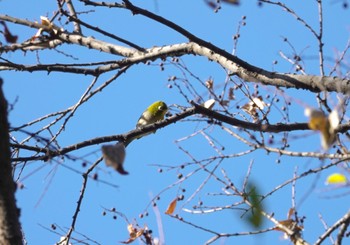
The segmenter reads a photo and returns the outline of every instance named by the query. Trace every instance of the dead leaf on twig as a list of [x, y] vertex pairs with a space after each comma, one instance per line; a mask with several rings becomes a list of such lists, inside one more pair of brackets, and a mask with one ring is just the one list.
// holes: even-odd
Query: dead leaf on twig
[[139, 228], [135, 227], [131, 224], [128, 224], [127, 229], [129, 233], [129, 239], [125, 241], [121, 241], [121, 243], [125, 244], [129, 244], [136, 240], [139, 237], [144, 233], [145, 228]]
[[167, 211], [166, 209], [165, 214], [172, 215], [174, 213], [177, 203], [177, 198], [175, 198], [169, 205], [167, 208]]

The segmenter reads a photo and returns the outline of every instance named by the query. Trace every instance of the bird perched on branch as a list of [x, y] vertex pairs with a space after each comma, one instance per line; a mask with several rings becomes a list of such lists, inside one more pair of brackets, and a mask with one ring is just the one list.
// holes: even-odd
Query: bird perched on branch
[[168, 108], [166, 104], [162, 101], [157, 101], [152, 104], [143, 112], [138, 121], [136, 125], [137, 128], [139, 128], [143, 126], [149, 125], [156, 122], [163, 120], [165, 115], [168, 110]]
[[[123, 164], [125, 159], [126, 151], [125, 149], [128, 144], [135, 139], [138, 139], [144, 136], [155, 132], [155, 130], [152, 132], [144, 133], [135, 137], [133, 137], [124, 142], [119, 142], [114, 145], [102, 145], [102, 151], [103, 155], [106, 165], [114, 168], [118, 172], [123, 175], [127, 175], [129, 173], [124, 170]], [[138, 120], [137, 125], [136, 123], [136, 128], [141, 128], [159, 121], [163, 120], [165, 115], [168, 110], [167, 105], [162, 101], [156, 101], [147, 108], [142, 114]]]
[[[168, 110], [168, 108], [165, 102], [161, 101], [156, 101], [147, 108], [142, 114], [138, 120], [136, 127], [138, 129], [148, 125], [150, 125], [156, 122], [163, 120]], [[145, 133], [135, 137], [129, 139], [125, 142], [125, 146], [126, 146], [132, 141], [136, 139], [140, 139], [140, 138], [155, 132], [157, 130], [153, 130], [155, 131]]]

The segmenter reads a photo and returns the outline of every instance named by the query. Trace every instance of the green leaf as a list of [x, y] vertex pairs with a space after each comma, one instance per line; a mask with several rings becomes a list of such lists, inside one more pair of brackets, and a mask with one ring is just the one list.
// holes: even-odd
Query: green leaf
[[256, 228], [260, 228], [262, 225], [263, 221], [263, 217], [261, 211], [263, 210], [263, 206], [261, 200], [261, 196], [259, 191], [256, 185], [249, 183], [247, 186], [247, 198], [251, 205], [249, 212], [245, 217], [246, 221], [251, 225]]

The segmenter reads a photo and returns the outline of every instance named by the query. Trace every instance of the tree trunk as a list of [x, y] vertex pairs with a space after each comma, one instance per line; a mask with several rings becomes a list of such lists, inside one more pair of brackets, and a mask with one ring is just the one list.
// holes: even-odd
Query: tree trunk
[[7, 102], [3, 94], [2, 87], [2, 80], [0, 77], [0, 245], [12, 245], [23, 244], [21, 228], [19, 221], [19, 210], [16, 206], [15, 195], [16, 186], [13, 180], [12, 175], [12, 169], [10, 159], [11, 154], [9, 144], [9, 127], [7, 117]]

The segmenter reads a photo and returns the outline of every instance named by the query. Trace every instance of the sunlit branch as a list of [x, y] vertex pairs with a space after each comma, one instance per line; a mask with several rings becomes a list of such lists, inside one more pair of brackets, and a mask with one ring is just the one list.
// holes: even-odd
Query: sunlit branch
[[[316, 92], [325, 91], [335, 91], [347, 94], [350, 90], [349, 85], [350, 81], [348, 80], [346, 85], [347, 89], [342, 88], [343, 84], [332, 84], [332, 85], [325, 83], [325, 80], [330, 80], [334, 79], [338, 80], [338, 78], [331, 78], [312, 76], [305, 76], [303, 80], [303, 75], [279, 74], [278, 73], [270, 72], [254, 66], [223, 50], [214, 45], [199, 38], [183, 28], [168, 20], [160, 16], [138, 7], [134, 5], [129, 1], [125, 0], [125, 7], [135, 14], [140, 14], [161, 23], [186, 37], [191, 41], [198, 44], [202, 48], [206, 48], [210, 50], [210, 52], [218, 55], [223, 59], [227, 59], [232, 63], [230, 67], [223, 66], [231, 71], [233, 75], [236, 75], [242, 78], [243, 80], [278, 86], [300, 88]], [[82, 0], [83, 2], [97, 6], [101, 3], [96, 3], [86, 0]], [[312, 32], [318, 36], [311, 27], [304, 23]], [[124, 7], [123, 5], [115, 4], [114, 7]], [[104, 1], [101, 6], [106, 6], [107, 5]], [[222, 65], [217, 59], [212, 59], [216, 61]], [[108, 6], [113, 6], [113, 3]], [[276, 83], [282, 83], [279, 85]], [[212, 57], [207, 56], [208, 58]]]
[[[113, 44], [96, 39], [92, 37], [86, 37], [79, 34], [74, 33], [70, 33], [66, 31], [57, 30], [57, 32], [54, 37], [49, 37], [53, 40], [57, 39], [64, 42], [76, 44], [80, 46], [83, 46], [108, 53], [121, 56], [128, 57], [135, 55], [135, 49], [133, 49]], [[47, 26], [21, 19], [12, 17], [5, 15], [0, 15], [0, 20], [13, 22], [14, 23], [23, 25], [39, 29], [41, 28], [49, 33], [53, 30], [47, 27]], [[30, 47], [32, 41], [27, 41], [27, 46], [26, 48], [19, 45], [18, 49], [25, 49]], [[8, 51], [5, 47], [1, 47], [0, 51]], [[16, 44], [10, 46], [12, 49], [16, 47]]]
[[[124, 47], [109, 43], [89, 37], [85, 37], [77, 34], [65, 32], [59, 32], [56, 38], [68, 43], [72, 43], [112, 54], [128, 57], [118, 61], [114, 64], [98, 68], [103, 70], [106, 69], [110, 70], [159, 58], [175, 56], [181, 56], [187, 54], [196, 54], [205, 56], [231, 71], [231, 75], [235, 75], [247, 81], [254, 82], [280, 87], [304, 89], [315, 92], [326, 91], [334, 91], [346, 94], [350, 91], [350, 80], [332, 77], [309, 75], [286, 74], [280, 73], [270, 72], [254, 66], [219, 48], [192, 35], [187, 35], [188, 32], [171, 22], [153, 14], [147, 13], [147, 18], [149, 14], [155, 20], [161, 21], [172, 28], [189, 37], [192, 42], [161, 47], [150, 48], [145, 52], [141, 52], [137, 50]], [[5, 20], [33, 27], [42, 27], [39, 24], [6, 16], [0, 15], [0, 20]]]

